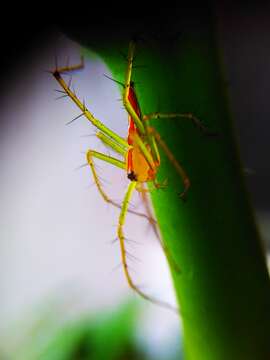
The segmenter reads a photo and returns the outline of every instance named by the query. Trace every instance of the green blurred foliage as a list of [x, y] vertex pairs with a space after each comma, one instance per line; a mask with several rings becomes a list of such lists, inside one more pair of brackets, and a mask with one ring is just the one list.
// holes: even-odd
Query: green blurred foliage
[[63, 327], [49, 344], [42, 352], [39, 356], [39, 359], [60, 360], [109, 359], [135, 359], [144, 358], [138, 352], [134, 343], [134, 332], [135, 310], [133, 306], [127, 305], [109, 314], [103, 314], [76, 321]]
[[41, 312], [38, 318], [35, 317], [34, 323], [27, 324], [25, 320], [23, 326], [30, 326], [31, 328], [27, 335], [24, 335], [19, 344], [15, 345], [16, 341], [10, 335], [9, 344], [9, 351], [2, 352], [1, 359], [10, 360], [99, 360], [107, 359], [118, 360], [131, 359], [129, 360], [146, 359], [146, 356], [137, 344], [135, 336], [136, 326], [136, 319], [138, 314], [138, 310], [132, 302], [121, 306], [113, 310], [107, 310], [102, 313], [87, 315], [82, 315], [73, 320], [68, 320], [61, 322], [61, 315], [57, 316], [57, 312], [52, 316], [46, 312]]

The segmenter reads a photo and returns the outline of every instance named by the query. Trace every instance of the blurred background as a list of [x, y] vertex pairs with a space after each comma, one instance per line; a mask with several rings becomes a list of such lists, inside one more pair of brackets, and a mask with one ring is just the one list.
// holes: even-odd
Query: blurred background
[[[120, 267], [120, 256], [118, 244], [114, 243], [119, 210], [105, 204], [95, 188], [90, 170], [85, 166], [85, 151], [90, 148], [107, 153], [107, 149], [95, 139], [93, 127], [83, 118], [65, 125], [80, 113], [68, 98], [57, 99], [61, 94], [53, 90], [60, 89], [53, 76], [45, 71], [54, 69], [56, 57], [58, 64], [77, 63], [80, 58], [80, 46], [67, 38], [57, 27], [44, 27], [38, 25], [35, 32], [22, 29], [20, 44], [12, 38], [2, 45], [5, 54], [2, 59], [0, 141], [1, 177], [1, 211], [0, 306], [0, 359], [63, 359], [116, 358], [179, 359], [182, 351], [179, 341], [181, 330], [177, 316], [167, 310], [146, 303], [129, 290]], [[223, 57], [228, 93], [248, 189], [255, 211], [257, 222], [266, 246], [270, 249], [270, 194], [268, 186], [270, 178], [269, 155], [269, 132], [268, 105], [270, 62], [270, 35], [269, 6], [240, 6], [220, 5], [216, 10], [218, 22], [218, 37]], [[130, 260], [134, 278], [146, 292], [175, 305], [174, 293], [163, 254], [152, 230], [145, 220], [129, 214], [126, 229], [127, 237], [137, 242], [129, 242], [129, 251], [138, 259]], [[127, 129], [127, 116], [119, 101], [119, 91], [115, 83], [104, 77], [109, 71], [97, 55], [93, 54], [86, 62], [84, 70], [73, 73], [72, 82], [79, 97], [84, 100], [95, 116], [120, 135], [125, 136]], [[120, 203], [124, 195], [127, 179], [122, 171], [97, 160], [98, 172], [109, 195]], [[119, 343], [109, 357], [98, 355], [99, 344], [95, 336], [109, 330], [118, 335]], [[144, 211], [137, 196], [131, 201], [134, 209]], [[84, 346], [92, 341], [91, 351]], [[88, 350], [93, 353], [97, 354], [87, 358]], [[113, 352], [121, 355], [112, 358]]]

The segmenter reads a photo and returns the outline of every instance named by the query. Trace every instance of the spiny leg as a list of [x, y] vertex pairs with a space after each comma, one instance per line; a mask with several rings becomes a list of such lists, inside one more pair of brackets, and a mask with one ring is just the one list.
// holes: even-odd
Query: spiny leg
[[[123, 207], [108, 197], [106, 193], [104, 191], [102, 187], [101, 183], [97, 174], [93, 160], [93, 156], [97, 158], [113, 165], [124, 170], [126, 170], [126, 164], [123, 162], [117, 159], [101, 153], [93, 150], [88, 150], [86, 154], [87, 161], [91, 169], [95, 183], [99, 192], [104, 200], [106, 202], [120, 209]], [[152, 224], [155, 220], [151, 218], [148, 217], [148, 215], [141, 213], [131, 209], [128, 209], [128, 213], [129, 212], [135, 215], [145, 218]]]
[[58, 71], [60, 73], [66, 73], [71, 72], [76, 70], [80, 70], [84, 68], [84, 58], [85, 57], [81, 56], [80, 61], [80, 63], [72, 65], [68, 65], [64, 66], [58, 68], [56, 63], [56, 70], [54, 71]]
[[143, 116], [143, 121], [148, 121], [152, 119], [159, 119], [163, 118], [170, 119], [175, 119], [179, 118], [186, 119], [192, 121], [194, 125], [200, 129], [204, 134], [210, 136], [214, 136], [219, 135], [215, 132], [213, 132], [208, 129], [196, 116], [191, 113], [166, 113], [154, 112]]
[[81, 110], [81, 114], [77, 118], [84, 115], [94, 126], [100, 130], [105, 134], [116, 141], [120, 145], [125, 149], [127, 149], [128, 145], [125, 139], [124, 139], [104, 125], [101, 121], [94, 117], [92, 113], [87, 109], [84, 102], [81, 102], [72, 89], [71, 91], [70, 85], [66, 83], [61, 74], [66, 73], [75, 69], [81, 68], [81, 64], [69, 67], [64, 67], [50, 71], [62, 88], [64, 92], [77, 106]]
[[[165, 255], [169, 262], [176, 272], [180, 273], [181, 271], [179, 267], [171, 254], [170, 250], [169, 249], [163, 241], [158, 228], [157, 222], [153, 223], [149, 221], [158, 240], [165, 254]], [[148, 197], [147, 196], [147, 192], [142, 190], [141, 194], [143, 202], [145, 206], [146, 211], [148, 218], [153, 218], [152, 212], [150, 206], [150, 201]], [[144, 186], [142, 183], [142, 187], [144, 190]]]
[[130, 102], [129, 97], [130, 90], [131, 84], [131, 78], [135, 48], [135, 43], [136, 42], [132, 41], [129, 43], [128, 56], [128, 64], [126, 72], [124, 88], [123, 95], [123, 104], [129, 115], [130, 115], [134, 122], [136, 126], [139, 130], [141, 134], [145, 134], [146, 130], [144, 125], [142, 121], [138, 115]]
[[159, 234], [157, 222], [154, 218], [150, 207], [149, 199], [147, 195], [147, 194], [149, 191], [144, 185], [144, 183], [141, 183], [139, 189], [137, 185], [136, 191], [137, 190], [141, 196], [146, 212], [147, 216], [148, 216], [149, 222], [157, 238], [159, 239]]
[[168, 158], [175, 168], [181, 177], [183, 181], [184, 187], [184, 189], [180, 195], [180, 196], [184, 201], [188, 190], [190, 187], [190, 181], [185, 171], [178, 161], [175, 158], [173, 154], [169, 149], [165, 142], [163, 140], [158, 132], [152, 127], [148, 127], [149, 134], [153, 134], [153, 135], [164, 151]]
[[134, 283], [129, 272], [127, 261], [127, 252], [125, 246], [125, 239], [123, 231], [123, 227], [125, 223], [125, 220], [128, 209], [129, 202], [131, 198], [133, 192], [136, 188], [137, 182], [135, 181], [131, 181], [126, 192], [123, 202], [121, 212], [119, 217], [119, 221], [117, 231], [118, 237], [120, 242], [121, 258], [123, 266], [125, 276], [130, 287], [138, 294], [145, 299], [155, 304], [169, 309], [177, 313], [179, 313], [178, 309], [167, 303], [154, 298], [146, 294], [139, 289]]

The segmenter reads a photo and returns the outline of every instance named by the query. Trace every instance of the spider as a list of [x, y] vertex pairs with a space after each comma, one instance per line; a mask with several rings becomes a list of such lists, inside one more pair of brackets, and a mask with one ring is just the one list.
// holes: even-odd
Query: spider
[[[143, 298], [152, 302], [176, 311], [179, 311], [167, 303], [154, 298], [144, 293], [134, 282], [131, 276], [127, 262], [127, 255], [124, 232], [123, 230], [125, 223], [127, 212], [132, 212], [141, 216], [145, 216], [155, 227], [155, 222], [151, 215], [148, 207], [148, 215], [141, 214], [129, 209], [129, 204], [134, 190], [139, 191], [142, 195], [144, 201], [146, 201], [145, 194], [147, 190], [145, 184], [152, 182], [157, 189], [164, 185], [157, 182], [156, 178], [160, 165], [160, 161], [159, 147], [162, 149], [182, 179], [184, 188], [179, 197], [185, 201], [187, 191], [190, 187], [190, 180], [182, 166], [176, 159], [164, 141], [154, 127], [149, 125], [150, 120], [162, 118], [166, 119], [171, 118], [183, 118], [191, 120], [196, 126], [204, 132], [208, 132], [207, 128], [202, 124], [200, 120], [191, 113], [165, 113], [155, 112], [147, 114], [142, 114], [137, 97], [134, 83], [131, 79], [135, 50], [136, 45], [135, 41], [130, 41], [128, 49], [127, 62], [127, 66], [124, 83], [117, 82], [121, 84], [123, 88], [122, 97], [123, 104], [128, 114], [128, 131], [126, 139], [111, 130], [99, 120], [89, 111], [84, 102], [81, 102], [75, 93], [65, 81], [61, 74], [80, 69], [84, 67], [83, 57], [80, 64], [73, 66], [68, 66], [57, 68], [51, 72], [54, 77], [60, 85], [62, 89], [63, 96], [68, 96], [77, 106], [81, 112], [74, 120], [84, 115], [98, 130], [96, 135], [103, 143], [121, 156], [122, 160], [113, 157], [97, 151], [89, 149], [86, 154], [86, 158], [92, 172], [95, 183], [99, 192], [105, 201], [114, 205], [120, 208], [120, 212], [117, 229], [117, 238], [119, 239], [121, 254], [121, 260], [125, 277], [130, 287]], [[95, 158], [99, 159], [121, 169], [126, 172], [127, 177], [130, 181], [121, 205], [117, 204], [106, 195], [102, 187], [96, 171], [93, 159]], [[179, 269], [173, 261], [168, 249], [159, 236], [160, 243], [169, 261], [174, 264], [175, 269]]]

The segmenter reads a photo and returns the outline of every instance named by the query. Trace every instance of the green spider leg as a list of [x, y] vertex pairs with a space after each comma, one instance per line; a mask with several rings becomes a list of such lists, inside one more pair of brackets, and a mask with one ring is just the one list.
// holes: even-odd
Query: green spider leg
[[[116, 142], [126, 150], [128, 146], [126, 140], [111, 130], [107, 127], [90, 112], [85, 105], [76, 95], [71, 89], [69, 85], [66, 83], [61, 74], [69, 71], [69, 67], [63, 67], [53, 71], [52, 74], [63, 89], [65, 94], [76, 104], [81, 111], [81, 114], [77, 118], [84, 115], [94, 126]], [[82, 66], [81, 64], [77, 66], [70, 67], [70, 71], [81, 68]]]
[[[113, 165], [121, 169], [126, 171], [126, 163], [113, 157], [104, 154], [93, 150], [88, 150], [86, 154], [87, 161], [89, 165], [93, 175], [94, 181], [96, 185], [98, 190], [105, 202], [106, 202], [120, 209], [122, 208], [122, 206], [108, 197], [106, 193], [104, 192], [103, 188], [96, 171], [93, 159], [93, 157], [97, 158]], [[96, 136], [107, 146], [124, 157], [125, 159], [126, 153], [121, 146], [101, 132], [97, 132]], [[141, 213], [131, 209], [128, 209], [128, 212], [141, 217], [146, 218], [153, 227], [156, 225], [156, 221], [152, 216], [148, 216], [148, 214]]]
[[[186, 172], [183, 167], [175, 158], [173, 154], [169, 149], [165, 142], [161, 137], [159, 133], [152, 127], [148, 126], [147, 128], [148, 133], [153, 135], [156, 140], [160, 145], [163, 149], [168, 158], [175, 168], [181, 177], [183, 181], [184, 185], [184, 189], [180, 196], [184, 200], [187, 192], [191, 185], [190, 180]], [[143, 115], [143, 119], [145, 122], [149, 122], [149, 120], [156, 119], [175, 119], [180, 118], [189, 120], [193, 122], [195, 126], [199, 128], [204, 134], [210, 136], [214, 136], [219, 135], [215, 132], [209, 131], [209, 129], [205, 126], [203, 124], [196, 116], [191, 113], [166, 113], [154, 112], [146, 115]], [[154, 181], [154, 185], [159, 188], [161, 184], [156, 184]], [[161, 186], [162, 188], [162, 183]]]
[[118, 237], [120, 242], [121, 258], [123, 266], [126, 279], [130, 287], [138, 294], [145, 299], [157, 305], [164, 307], [173, 311], [178, 314], [179, 310], [168, 303], [155, 298], [148, 295], [141, 291], [138, 286], [135, 285], [130, 274], [127, 262], [127, 254], [125, 246], [125, 239], [124, 235], [123, 228], [128, 210], [128, 206], [134, 190], [136, 189], [137, 183], [136, 181], [131, 181], [127, 189], [123, 202], [118, 224], [117, 231]]
[[143, 115], [143, 120], [147, 122], [148, 121], [154, 119], [160, 119], [164, 118], [169, 119], [175, 119], [179, 118], [186, 119], [192, 121], [194, 125], [200, 129], [205, 135], [214, 136], [218, 134], [215, 132], [210, 131], [194, 114], [190, 113], [166, 113], [155, 112], [145, 115]]
[[186, 196], [186, 194], [191, 185], [190, 180], [186, 172], [180, 163], [176, 159], [173, 154], [169, 149], [167, 145], [161, 137], [159, 133], [152, 127], [148, 127], [148, 131], [154, 136], [156, 140], [164, 151], [166, 155], [182, 179], [184, 186], [184, 190], [181, 192], [180, 197], [184, 200]]
[[[151, 224], [153, 227], [156, 237], [166, 256], [169, 262], [172, 267], [176, 272], [180, 273], [181, 271], [178, 265], [174, 259], [169, 249], [164, 242], [158, 228], [157, 224]], [[148, 217], [152, 217], [152, 211], [150, 205], [149, 198], [148, 200], [147, 194], [148, 190], [144, 187], [144, 184], [142, 184], [142, 191], [140, 192], [143, 202], [145, 205], [146, 212]]]
[[135, 43], [136, 42], [132, 41], [129, 44], [128, 55], [127, 59], [128, 63], [126, 73], [124, 86], [123, 97], [122, 95], [123, 100], [123, 104], [126, 110], [133, 120], [136, 126], [139, 130], [142, 135], [146, 134], [146, 130], [144, 124], [135, 111], [130, 102], [128, 96], [129, 98], [129, 93], [131, 85], [131, 78], [133, 62], [135, 49]]

